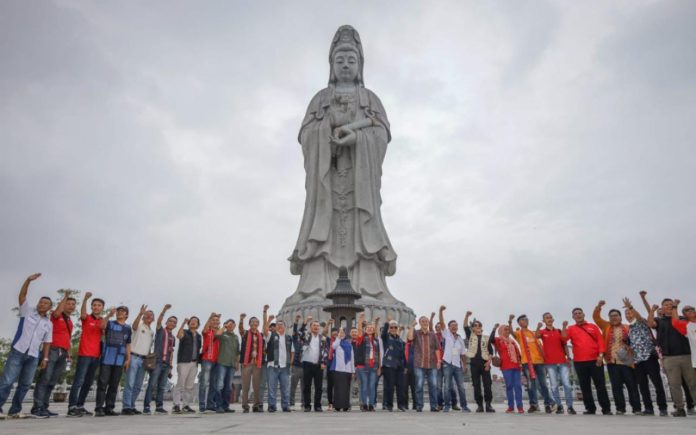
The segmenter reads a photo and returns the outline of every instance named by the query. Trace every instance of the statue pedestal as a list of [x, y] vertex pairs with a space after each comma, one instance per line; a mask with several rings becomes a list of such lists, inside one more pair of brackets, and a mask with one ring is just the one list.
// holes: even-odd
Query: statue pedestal
[[[401, 325], [408, 327], [415, 318], [415, 314], [412, 309], [399, 301], [395, 303], [389, 303], [369, 298], [364, 297], [355, 303], [363, 308], [365, 314], [365, 318], [369, 321], [379, 316], [382, 322], [386, 321], [386, 317], [388, 312], [392, 314], [393, 318]], [[300, 314], [304, 320], [310, 314], [315, 321], [326, 322], [331, 318], [330, 314], [323, 309], [332, 304], [332, 301], [327, 299], [321, 300], [307, 300], [291, 304], [285, 303], [279, 313], [279, 317], [288, 325], [292, 325], [294, 321], [295, 315]]]

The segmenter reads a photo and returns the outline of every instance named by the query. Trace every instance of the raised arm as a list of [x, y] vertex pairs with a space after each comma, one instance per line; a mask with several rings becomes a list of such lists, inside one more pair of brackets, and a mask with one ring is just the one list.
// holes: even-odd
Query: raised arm
[[407, 334], [407, 339], [408, 341], [412, 341], [414, 337], [414, 329], [418, 322], [414, 319], [412, 323], [409, 327]]
[[134, 320], [132, 326], [132, 328], [134, 332], [138, 330], [140, 323], [141, 320], [144, 314], [146, 313], [147, 309], [147, 305], [143, 304], [140, 309], [140, 310], [138, 314]]
[[71, 294], [71, 290], [65, 290], [63, 294], [63, 297], [58, 305], [54, 311], [53, 310], [52, 316], [56, 319], [60, 318], [64, 311], [65, 305], [67, 301]]
[[439, 322], [441, 330], [444, 334], [445, 329], [445, 325], [444, 312], [446, 310], [446, 306], [442, 305], [441, 305], [439, 309]]
[[109, 319], [115, 315], [116, 313], [116, 308], [111, 308], [106, 316], [101, 320], [101, 324], [100, 326], [102, 330], [106, 329]]
[[243, 336], [245, 332], [244, 325], [244, 321], [246, 317], [246, 313], [241, 313], [240, 315], [238, 329], [241, 337]]
[[87, 315], [87, 305], [88, 307], [89, 300], [92, 296], [92, 293], [88, 291], [89, 292], [86, 292], [83, 300], [81, 305], [80, 316], [81, 320], [82, 320], [86, 319]]
[[567, 329], [568, 325], [568, 321], [564, 321], [562, 325], [561, 336], [564, 340], [567, 340], [568, 338], [568, 333]]
[[648, 313], [651, 311], [651, 306], [648, 301], [647, 298], [647, 291], [645, 290], [641, 290], [639, 293], [640, 296], [645, 308]]
[[187, 325], [189, 321], [189, 318], [185, 318], [183, 322], [180, 326], [177, 332], [177, 339], [181, 340], [183, 338], [184, 334], [184, 329], [185, 325]]
[[263, 328], [262, 326], [263, 335], [265, 336], [268, 334], [269, 330], [269, 322], [268, 311], [270, 307], [268, 304], [265, 304], [263, 308], [263, 316], [262, 314], [263, 322]]
[[430, 332], [434, 332], [435, 329], [434, 324], [434, 319], [436, 314], [435, 312], [431, 312], [431, 315], [429, 321], [429, 330]]
[[594, 309], [593, 314], [593, 319], [596, 324], [603, 330], [609, 325], [608, 321], [602, 318], [601, 313], [602, 308], [605, 304], [605, 300], [600, 300]]
[[508, 325], [510, 329], [510, 332], [513, 333], [514, 331], [512, 325], [512, 321], [514, 320], [515, 316], [514, 314], [510, 314], [508, 318]]
[[540, 339], [542, 335], [541, 332], [542, 326], [543, 328], [543, 324], [542, 322], [538, 322], [537, 327], [535, 333], [535, 337], [536, 339]]
[[357, 323], [358, 334], [361, 338], [364, 334], [364, 324], [365, 316], [364, 312], [359, 315], [359, 317]]
[[636, 320], [643, 321], [645, 320], [640, 314], [634, 307], [631, 301], [627, 298], [623, 298], [624, 308], [630, 312], [632, 313]]
[[673, 301], [672, 317], [671, 315], [672, 322], [672, 326], [679, 332], [686, 337], [688, 334], [687, 328], [688, 320], [680, 320], [678, 312], [678, 306], [680, 302], [679, 298]]
[[659, 308], [657, 305], [653, 305], [653, 306], [649, 308], [648, 312], [647, 325], [652, 328], [656, 328], [657, 327], [657, 323], [655, 320], [655, 314]]
[[27, 277], [24, 282], [19, 293], [18, 298], [19, 305], [20, 307], [25, 303], [30, 283], [40, 277], [42, 273], [36, 273]]
[[203, 327], [202, 332], [203, 334], [207, 333], [210, 328], [211, 323], [213, 318], [217, 316], [218, 315], [214, 312], [210, 314], [210, 315]]
[[161, 329], [162, 325], [162, 322], [167, 311], [171, 308], [171, 304], [166, 304], [163, 308], [161, 312], [158, 317], [156, 327], [157, 330]]

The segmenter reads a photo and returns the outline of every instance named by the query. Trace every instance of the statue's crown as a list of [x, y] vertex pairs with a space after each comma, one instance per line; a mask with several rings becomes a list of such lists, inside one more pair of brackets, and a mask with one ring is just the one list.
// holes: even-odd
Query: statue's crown
[[362, 50], [362, 46], [358, 32], [350, 25], [342, 25], [337, 31], [332, 41], [330, 53], [330, 58], [336, 50], [350, 48], [354, 49], [359, 55], [362, 61], [363, 54]]

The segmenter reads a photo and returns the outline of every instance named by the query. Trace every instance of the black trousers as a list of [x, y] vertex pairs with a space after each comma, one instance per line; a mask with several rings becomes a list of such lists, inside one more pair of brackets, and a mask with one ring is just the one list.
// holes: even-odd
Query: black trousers
[[[483, 406], [483, 400], [485, 399], [485, 404], [490, 404], [492, 400], [492, 382], [490, 370], [485, 370], [485, 361], [481, 360], [475, 360], [471, 359], [470, 364], [471, 374], [474, 391], [474, 397], [478, 406]], [[482, 391], [481, 384], [483, 384], [483, 397], [482, 395]]]
[[95, 409], [113, 410], [115, 406], [115, 403], [121, 377], [123, 370], [123, 366], [114, 366], [101, 364], [99, 373]]
[[589, 361], [575, 362], [574, 365], [583, 396], [583, 400], [586, 410], [592, 412], [596, 412], [596, 407], [591, 388], [593, 382], [597, 393], [598, 401], [603, 412], [610, 412], [611, 409], [606, 387], [604, 375], [604, 366], [596, 366], [596, 360]]
[[403, 368], [382, 367], [382, 373], [384, 380], [384, 401], [386, 409], [393, 409], [393, 403], [394, 389], [396, 389], [397, 402], [397, 406], [407, 408], [406, 392], [404, 374]]
[[347, 411], [351, 408], [350, 393], [351, 387], [352, 373], [332, 371], [330, 371], [333, 382], [334, 390], [333, 403], [334, 409]]
[[332, 371], [327, 367], [326, 371], [327, 383], [327, 400], [329, 405], [333, 405], [334, 401], [334, 373], [336, 373]]
[[624, 365], [614, 364], [608, 364], [607, 367], [611, 384], [615, 407], [617, 411], [626, 412], [626, 403], [623, 388], [625, 385], [628, 392], [630, 404], [634, 413], [641, 412], [641, 405], [637, 385], [633, 368]]
[[315, 364], [307, 362], [303, 362], [303, 404], [304, 408], [311, 408], [311, 393], [312, 383], [314, 383], [314, 408], [321, 408], [322, 385], [323, 379], [323, 371], [320, 364]]
[[408, 369], [406, 375], [407, 390], [405, 395], [406, 399], [406, 403], [408, 404], [408, 394], [410, 390], [410, 396], [412, 405], [412, 409], [416, 409], [416, 386], [415, 373], [414, 369]]
[[663, 411], [667, 411], [667, 404], [665, 391], [661, 375], [661, 371], [657, 355], [653, 354], [648, 360], [637, 363], [635, 371], [637, 381], [642, 398], [645, 411], [654, 411], [649, 384], [650, 380], [654, 387], [656, 395], [656, 400], [659, 410]]

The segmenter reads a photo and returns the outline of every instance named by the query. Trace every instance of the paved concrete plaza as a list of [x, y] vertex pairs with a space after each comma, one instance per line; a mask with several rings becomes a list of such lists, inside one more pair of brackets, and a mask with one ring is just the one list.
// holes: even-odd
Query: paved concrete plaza
[[[502, 405], [496, 405], [496, 414], [464, 414], [460, 412], [438, 413], [408, 411], [403, 413], [380, 411], [368, 414], [357, 411], [346, 413], [324, 412], [320, 414], [297, 411], [290, 414], [284, 413], [242, 414], [239, 406], [234, 406], [236, 413], [223, 415], [209, 414], [154, 416], [114, 417], [95, 418], [91, 417], [69, 418], [62, 416], [49, 419], [33, 419], [0, 421], [0, 434], [89, 434], [93, 433], [114, 434], [182, 434], [186, 433], [233, 434], [398, 434], [435, 434], [466, 433], [471, 434], [512, 433], [521, 435], [542, 433], [570, 435], [621, 434], [631, 434], [668, 433], [672, 435], [696, 433], [696, 417], [678, 418], [667, 417], [554, 415], [537, 414], [533, 415], [506, 415]], [[52, 405], [53, 410], [64, 415], [65, 407]]]

